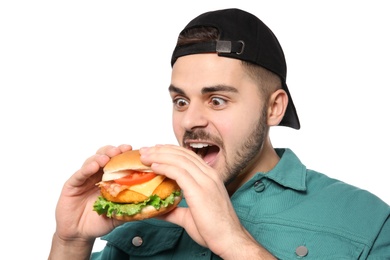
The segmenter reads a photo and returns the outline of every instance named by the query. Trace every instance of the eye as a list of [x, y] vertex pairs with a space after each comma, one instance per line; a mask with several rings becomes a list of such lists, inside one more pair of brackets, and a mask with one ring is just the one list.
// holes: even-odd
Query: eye
[[180, 110], [184, 110], [189, 104], [189, 103], [186, 99], [182, 98], [176, 98], [174, 99], [173, 100], [173, 104], [175, 108], [175, 109]]
[[224, 108], [227, 104], [227, 101], [224, 99], [220, 97], [212, 97], [210, 100], [210, 104], [215, 108], [220, 109]]

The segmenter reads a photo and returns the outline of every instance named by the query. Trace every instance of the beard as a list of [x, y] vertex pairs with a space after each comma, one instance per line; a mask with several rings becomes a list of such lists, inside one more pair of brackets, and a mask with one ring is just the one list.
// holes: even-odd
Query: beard
[[[222, 174], [225, 185], [227, 185], [232, 182], [235, 178], [241, 174], [244, 170], [258, 154], [261, 150], [266, 136], [267, 128], [266, 120], [267, 116], [266, 108], [264, 106], [260, 113], [260, 116], [254, 128], [250, 133], [245, 139], [241, 146], [237, 149], [232, 162], [226, 161], [225, 168], [221, 174]], [[194, 131], [186, 131], [183, 137], [182, 144], [187, 139], [194, 139], [207, 140], [212, 142], [217, 145], [225, 158], [227, 158], [226, 149], [225, 151], [223, 141], [219, 137], [213, 136], [201, 129], [198, 129]]]
[[231, 164], [227, 162], [225, 169], [225, 176], [226, 178], [225, 185], [227, 185], [233, 181], [236, 177], [240, 175], [259, 153], [263, 146], [267, 132], [267, 125], [266, 121], [267, 115], [266, 108], [264, 107], [261, 112], [259, 118], [255, 127], [252, 131], [247, 137], [239, 148], [238, 148], [234, 158]]

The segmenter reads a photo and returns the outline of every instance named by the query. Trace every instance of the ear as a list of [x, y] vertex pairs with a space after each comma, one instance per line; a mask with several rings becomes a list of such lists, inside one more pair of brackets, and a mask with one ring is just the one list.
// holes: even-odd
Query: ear
[[287, 107], [288, 101], [288, 97], [286, 92], [282, 89], [278, 89], [270, 96], [268, 108], [268, 118], [267, 122], [269, 126], [274, 126], [278, 125], [283, 118], [284, 115]]

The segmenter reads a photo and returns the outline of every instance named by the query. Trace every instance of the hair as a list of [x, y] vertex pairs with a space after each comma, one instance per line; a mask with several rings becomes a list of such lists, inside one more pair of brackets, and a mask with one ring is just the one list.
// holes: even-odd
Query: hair
[[[242, 60], [242, 64], [244, 69], [250, 77], [251, 77], [258, 83], [260, 96], [261, 95], [267, 100], [272, 93], [277, 90], [281, 88], [281, 80], [279, 76], [272, 72], [256, 64]], [[177, 46], [179, 46], [196, 43], [203, 42], [214, 41], [219, 39], [219, 33], [217, 29], [212, 27], [201, 26], [203, 27], [196, 27], [188, 29], [182, 32], [178, 37]]]

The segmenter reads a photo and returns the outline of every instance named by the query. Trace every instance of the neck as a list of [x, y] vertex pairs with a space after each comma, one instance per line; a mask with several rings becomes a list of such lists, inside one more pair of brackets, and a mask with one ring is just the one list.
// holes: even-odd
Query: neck
[[255, 175], [256, 173], [261, 172], [266, 173], [274, 168], [280, 159], [273, 147], [268, 137], [265, 142], [259, 154], [255, 157], [251, 163], [247, 165], [240, 175], [237, 176], [235, 180], [226, 186], [228, 192], [231, 197], [236, 190]]

